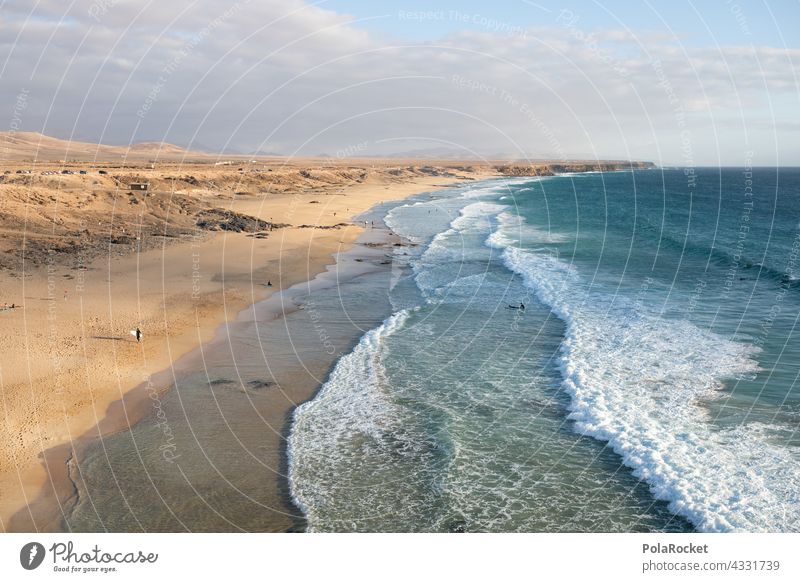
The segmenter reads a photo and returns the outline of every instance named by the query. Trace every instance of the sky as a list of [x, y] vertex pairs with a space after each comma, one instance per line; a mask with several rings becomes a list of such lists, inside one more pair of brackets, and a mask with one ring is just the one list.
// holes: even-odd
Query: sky
[[[687, 46], [739, 43], [745, 35], [755, 44], [771, 44], [779, 32], [785, 36], [781, 44], [797, 47], [800, 36], [800, 26], [780, 27], [777, 23], [789, 23], [797, 19], [800, 8], [796, 0], [765, 2], [729, 2], [725, 0], [666, 1], [658, 2], [654, 0], [634, 2], [622, 0], [598, 2], [531, 1], [519, 0], [488, 2], [484, 0], [450, 0], [446, 1], [412, 0], [400, 3], [377, 2], [365, 0], [330, 0], [323, 4], [326, 8], [362, 18], [375, 18], [364, 26], [402, 38], [430, 40], [465, 29], [478, 30], [489, 26], [488, 21], [526, 28], [559, 24], [566, 11], [580, 17], [581, 25], [590, 28], [629, 28], [638, 32], [671, 30]], [[410, 27], [403, 22], [414, 13], [439, 13], [418, 22], [418, 26]], [[741, 21], [746, 24], [746, 33], [740, 25], [736, 15], [742, 15]]]
[[407, 154], [526, 159], [637, 159], [669, 166], [733, 165], [800, 165], [800, 3], [796, 1], [753, 2], [742, 0], [645, 2], [599, 1], [558, 2], [519, 0], [474, 1], [254, 0], [0, 0], [0, 96], [6, 112], [0, 115], [1, 131], [37, 131], [57, 137], [116, 144], [158, 140], [212, 152], [347, 156]]

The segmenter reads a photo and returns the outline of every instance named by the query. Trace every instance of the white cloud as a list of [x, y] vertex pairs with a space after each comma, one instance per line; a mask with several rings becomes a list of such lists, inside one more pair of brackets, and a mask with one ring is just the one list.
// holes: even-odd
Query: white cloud
[[[115, 143], [156, 139], [249, 151], [259, 148], [311, 154], [341, 150], [366, 141], [371, 152], [426, 147], [426, 140], [451, 142], [487, 154], [501, 152], [517, 155], [623, 157], [652, 159], [665, 163], [741, 163], [748, 149], [756, 150], [755, 163], [800, 163], [800, 153], [789, 138], [793, 131], [771, 121], [790, 118], [798, 103], [797, 50], [743, 46], [704, 48], [677, 45], [674, 37], [651, 30], [638, 35], [626, 30], [589, 31], [566, 27], [528, 29], [524, 35], [466, 31], [424, 44], [392, 45], [349, 22], [353, 19], [295, 0], [146, 2], [82, 0], [69, 4], [46, 0], [33, 4], [14, 0], [3, 5], [0, 32], [0, 96], [10, 112], [20, 90], [30, 91], [22, 129]], [[690, 160], [682, 148], [687, 132], [693, 145]]]

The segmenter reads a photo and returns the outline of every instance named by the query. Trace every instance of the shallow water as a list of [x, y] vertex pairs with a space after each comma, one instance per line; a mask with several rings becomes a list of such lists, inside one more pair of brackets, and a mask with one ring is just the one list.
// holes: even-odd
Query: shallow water
[[405, 266], [390, 293], [394, 313], [341, 359], [317, 397], [296, 410], [289, 443], [291, 492], [313, 531], [797, 531], [800, 527], [800, 466], [797, 449], [798, 395], [793, 385], [800, 367], [800, 345], [793, 329], [800, 310], [797, 267], [800, 211], [800, 170], [699, 169], [693, 175], [677, 170], [609, 173], [496, 181], [476, 184], [399, 206], [388, 213], [386, 224], [420, 245], [397, 253], [394, 261]]
[[387, 291], [392, 273], [383, 263], [392, 249], [384, 233], [368, 232], [353, 251], [339, 256], [338, 266], [308, 283], [274, 295], [240, 315], [239, 319], [220, 330], [214, 341], [176, 363], [170, 389], [162, 393], [150, 389], [146, 415], [130, 429], [100, 440], [92, 439], [78, 444], [78, 453], [69, 465], [79, 499], [65, 517], [65, 529], [78, 531], [280, 531], [304, 529], [304, 517], [292, 504], [286, 488], [285, 433], [288, 415], [294, 405], [310, 398], [323, 381], [336, 357], [351, 350], [360, 335], [381, 321], [388, 311]]

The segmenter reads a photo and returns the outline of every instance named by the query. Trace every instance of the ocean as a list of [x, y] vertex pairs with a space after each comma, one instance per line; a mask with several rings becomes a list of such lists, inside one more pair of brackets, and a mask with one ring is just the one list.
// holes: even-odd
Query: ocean
[[408, 242], [394, 248], [392, 272], [380, 294], [388, 297], [392, 313], [340, 358], [315, 398], [295, 409], [288, 439], [289, 490], [310, 531], [547, 531], [800, 531], [800, 396], [795, 388], [800, 368], [800, 345], [796, 329], [800, 308], [800, 168], [701, 168], [650, 170], [490, 180], [423, 195], [375, 210], [370, 219], [380, 220]]

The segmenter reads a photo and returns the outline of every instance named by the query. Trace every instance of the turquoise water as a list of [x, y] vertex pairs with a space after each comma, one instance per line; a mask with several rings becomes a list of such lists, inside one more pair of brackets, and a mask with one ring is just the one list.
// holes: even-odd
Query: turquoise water
[[340, 360], [316, 398], [296, 410], [289, 440], [290, 489], [314, 531], [800, 531], [800, 400], [795, 385], [800, 366], [800, 346], [795, 329], [800, 311], [800, 169], [705, 169], [588, 174], [481, 182], [413, 200], [389, 210], [385, 223], [415, 244], [395, 250], [395, 274], [389, 292], [394, 313]]

